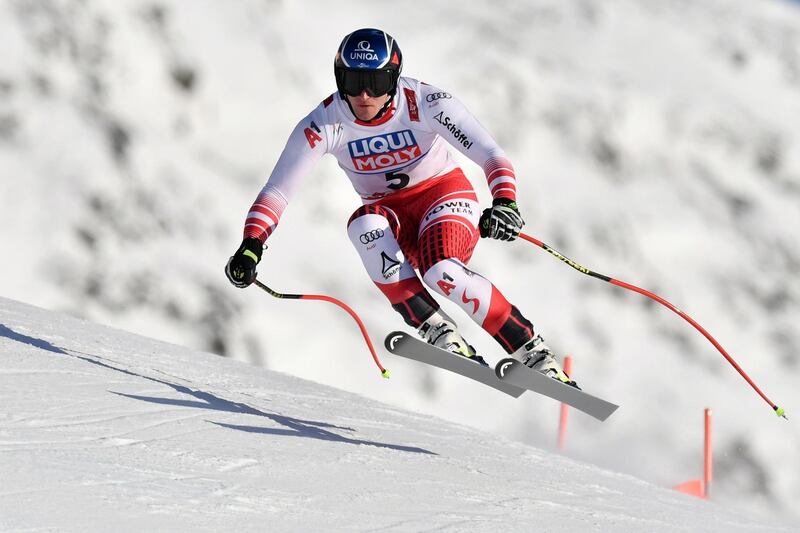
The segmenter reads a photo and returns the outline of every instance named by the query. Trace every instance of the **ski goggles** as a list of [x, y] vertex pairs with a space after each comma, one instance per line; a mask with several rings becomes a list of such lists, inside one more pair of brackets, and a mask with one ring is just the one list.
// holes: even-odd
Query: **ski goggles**
[[358, 96], [365, 90], [369, 96], [375, 97], [384, 95], [394, 91], [396, 83], [396, 71], [388, 69], [384, 70], [359, 70], [337, 69], [336, 74], [337, 85], [340, 91], [347, 95], [354, 96]]

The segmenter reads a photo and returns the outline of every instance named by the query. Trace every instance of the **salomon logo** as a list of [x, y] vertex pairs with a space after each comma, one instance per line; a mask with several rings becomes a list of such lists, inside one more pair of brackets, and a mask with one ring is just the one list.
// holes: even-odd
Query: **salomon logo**
[[476, 314], [481, 305], [480, 301], [477, 297], [475, 298], [469, 298], [466, 293], [466, 289], [463, 290], [462, 297], [462, 302], [467, 305], [471, 303], [473, 306], [472, 315]]
[[379, 239], [383, 237], [385, 233], [382, 229], [376, 229], [360, 235], [359, 239], [362, 244], [367, 244], [371, 242]]

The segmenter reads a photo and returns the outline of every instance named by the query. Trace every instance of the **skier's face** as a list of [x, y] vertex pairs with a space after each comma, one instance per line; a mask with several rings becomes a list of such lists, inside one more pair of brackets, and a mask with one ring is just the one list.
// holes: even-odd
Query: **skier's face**
[[363, 121], [368, 121], [375, 117], [377, 114], [390, 98], [388, 94], [373, 97], [368, 94], [366, 90], [364, 90], [357, 96], [346, 95], [347, 98], [357, 118]]

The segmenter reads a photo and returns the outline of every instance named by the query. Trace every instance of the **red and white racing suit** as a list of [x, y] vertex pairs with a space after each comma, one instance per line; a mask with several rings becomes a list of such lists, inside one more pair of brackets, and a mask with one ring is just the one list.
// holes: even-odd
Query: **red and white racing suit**
[[247, 215], [243, 236], [267, 240], [304, 176], [325, 153], [334, 155], [364, 203], [350, 216], [347, 233], [360, 255], [370, 277], [408, 324], [418, 328], [439, 306], [416, 275], [418, 269], [426, 285], [457, 304], [510, 353], [533, 337], [532, 324], [485, 278], [466, 267], [479, 238], [478, 223], [480, 211], [475, 191], [448, 151], [446, 142], [483, 168], [492, 197], [516, 199], [514, 168], [491, 136], [454, 95], [413, 79], [401, 77], [391, 104], [379, 118], [369, 122], [358, 120], [337, 92], [327, 98], [295, 127], [272, 173]]

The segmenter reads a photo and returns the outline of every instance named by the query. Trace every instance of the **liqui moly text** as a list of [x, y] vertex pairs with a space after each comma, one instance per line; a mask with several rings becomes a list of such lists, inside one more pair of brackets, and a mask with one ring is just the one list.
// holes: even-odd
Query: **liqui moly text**
[[356, 140], [348, 142], [348, 147], [351, 158], [356, 171], [371, 171], [395, 167], [408, 164], [421, 156], [421, 151], [411, 130], [404, 130], [398, 132], [394, 132]]

